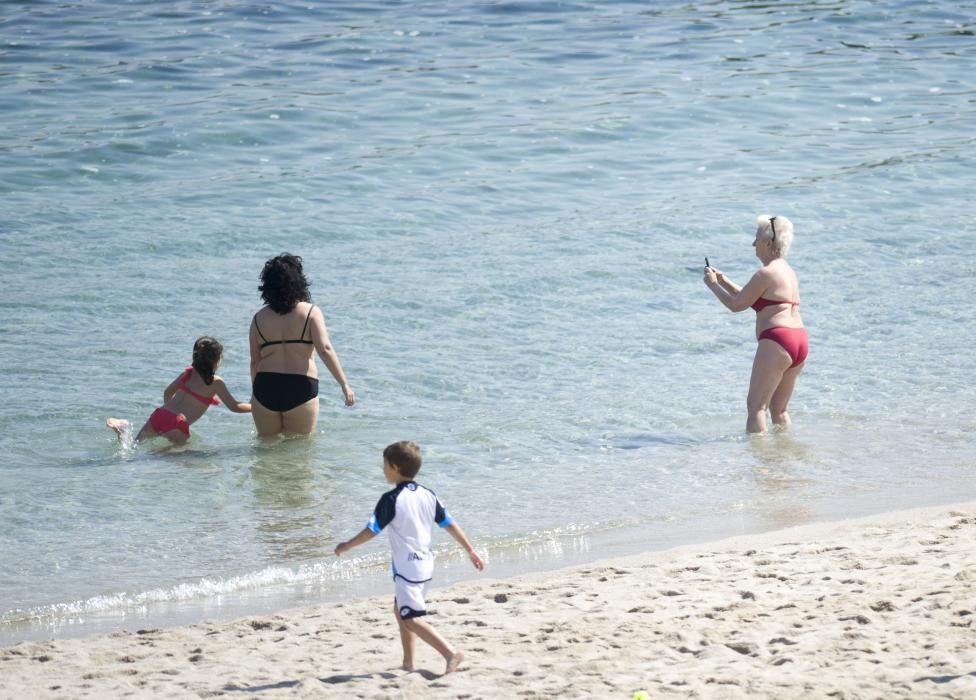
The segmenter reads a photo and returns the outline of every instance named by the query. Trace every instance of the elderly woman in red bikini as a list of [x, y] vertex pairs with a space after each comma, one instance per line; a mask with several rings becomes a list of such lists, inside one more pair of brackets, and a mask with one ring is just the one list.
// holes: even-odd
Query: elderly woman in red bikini
[[744, 287], [739, 287], [718, 270], [711, 267], [705, 267], [704, 282], [720, 301], [733, 312], [739, 312], [751, 307], [756, 313], [756, 332], [758, 343], [753, 365], [747, 404], [747, 431], [753, 433], [766, 431], [766, 413], [768, 409], [774, 424], [785, 427], [790, 424], [787, 408], [797, 379], [802, 371], [808, 352], [808, 340], [799, 311], [799, 286], [796, 274], [785, 259], [793, 239], [793, 225], [787, 218], [780, 216], [760, 216], [753, 246], [762, 265]]

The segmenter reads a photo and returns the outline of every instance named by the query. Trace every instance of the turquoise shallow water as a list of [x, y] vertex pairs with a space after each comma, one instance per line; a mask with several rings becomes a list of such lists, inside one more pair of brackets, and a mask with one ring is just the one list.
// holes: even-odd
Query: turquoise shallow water
[[[5, 321], [0, 338], [0, 641], [75, 634], [121, 625], [158, 624], [387, 590], [385, 541], [336, 562], [328, 554], [361, 526], [384, 487], [378, 453], [393, 439], [413, 438], [426, 449], [422, 480], [436, 490], [500, 574], [822, 519], [975, 498], [973, 353], [972, 174], [976, 5], [950, 2], [642, 3], [448, 2], [273, 3], [5, 3], [0, 10], [0, 185], [6, 206], [0, 233]], [[214, 409], [198, 423], [188, 448], [121, 450], [103, 423], [108, 414], [143, 422], [204, 332], [227, 346], [222, 374], [236, 395], [248, 395], [247, 332], [262, 261], [284, 250], [301, 254], [359, 403], [345, 410], [337, 387], [323, 378], [321, 430], [312, 439], [258, 445], [249, 418]], [[756, 267], [750, 245], [757, 213], [784, 213], [797, 225], [792, 261], [800, 276], [812, 354], [793, 401], [794, 431], [750, 440], [743, 434], [745, 393], [754, 345], [751, 314], [729, 315], [700, 282], [703, 255], [742, 283]], [[439, 583], [471, 575], [443, 537]]]

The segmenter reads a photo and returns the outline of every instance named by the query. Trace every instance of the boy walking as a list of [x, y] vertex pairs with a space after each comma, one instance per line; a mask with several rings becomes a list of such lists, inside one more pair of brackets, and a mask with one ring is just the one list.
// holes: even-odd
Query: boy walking
[[338, 545], [334, 552], [336, 556], [370, 540], [387, 526], [392, 553], [395, 590], [394, 613], [398, 624], [403, 651], [402, 669], [409, 671], [415, 670], [414, 661], [415, 641], [418, 636], [442, 655], [446, 662], [445, 674], [455, 671], [463, 660], [463, 652], [456, 650], [425, 621], [421, 618], [427, 614], [424, 593], [425, 583], [432, 579], [434, 556], [430, 548], [432, 524], [436, 523], [443, 528], [466, 550], [473, 565], [481, 572], [485, 564], [475, 551], [462, 530], [454, 521], [432, 491], [414, 481], [422, 463], [419, 447], [414, 442], [402, 441], [390, 445], [383, 451], [383, 467], [385, 479], [396, 487], [381, 497], [367, 526], [353, 538]]

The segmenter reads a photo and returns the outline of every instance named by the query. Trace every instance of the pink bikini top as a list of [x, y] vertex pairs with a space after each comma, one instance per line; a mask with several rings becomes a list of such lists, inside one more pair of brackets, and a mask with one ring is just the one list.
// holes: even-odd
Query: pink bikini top
[[794, 306], [799, 306], [799, 301], [790, 301], [772, 300], [760, 297], [750, 306], [754, 311], [758, 312], [772, 305], [787, 304]]
[[188, 387], [186, 384], [192, 374], [193, 368], [192, 366], [186, 368], [180, 380], [180, 384], [177, 388], [189, 394], [201, 402], [207, 405], [219, 405], [219, 400], [216, 396], [206, 397], [197, 393]]

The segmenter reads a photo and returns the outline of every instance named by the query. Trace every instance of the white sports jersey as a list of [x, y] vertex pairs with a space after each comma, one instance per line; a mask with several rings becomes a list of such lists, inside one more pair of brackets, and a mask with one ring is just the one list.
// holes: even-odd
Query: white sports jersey
[[387, 527], [392, 553], [394, 577], [400, 577], [409, 582], [418, 583], [430, 580], [433, 572], [434, 555], [430, 548], [432, 524], [436, 523], [442, 528], [451, 525], [454, 521], [432, 491], [412, 481], [402, 482], [381, 497], [367, 526], [372, 532], [377, 534]]

